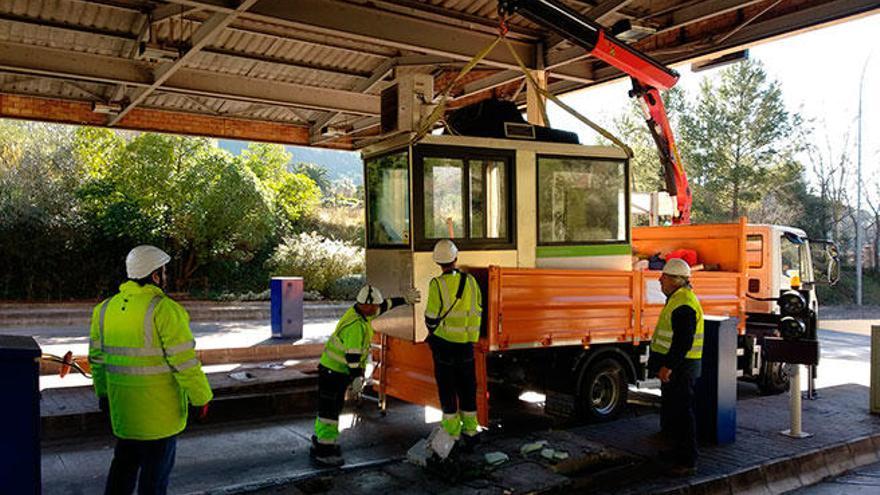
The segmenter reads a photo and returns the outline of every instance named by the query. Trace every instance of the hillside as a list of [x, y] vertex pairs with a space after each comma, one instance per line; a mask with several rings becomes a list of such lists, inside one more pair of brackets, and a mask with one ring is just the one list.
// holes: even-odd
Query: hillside
[[[291, 165], [304, 162], [318, 164], [326, 169], [332, 181], [347, 177], [357, 186], [363, 185], [363, 171], [361, 159], [358, 153], [318, 148], [295, 146], [285, 146], [286, 150], [292, 154]], [[247, 141], [227, 140], [220, 139], [218, 143], [220, 148], [225, 149], [236, 156], [249, 146]]]

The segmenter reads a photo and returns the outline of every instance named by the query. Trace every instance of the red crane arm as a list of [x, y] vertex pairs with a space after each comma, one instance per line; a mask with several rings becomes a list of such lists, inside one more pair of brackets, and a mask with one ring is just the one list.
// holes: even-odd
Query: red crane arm
[[606, 31], [603, 27], [556, 0], [499, 0], [499, 15], [506, 16], [517, 13], [537, 24], [554, 31], [566, 39], [584, 48], [591, 55], [624, 72], [632, 78], [633, 86], [630, 96], [640, 98], [648, 126], [657, 146], [661, 161], [664, 167], [664, 176], [668, 193], [675, 196], [678, 213], [672, 220], [677, 224], [689, 224], [692, 198], [685, 170], [682, 165], [659, 90], [665, 90], [674, 86], [679, 78], [678, 73], [647, 55], [625, 44]]

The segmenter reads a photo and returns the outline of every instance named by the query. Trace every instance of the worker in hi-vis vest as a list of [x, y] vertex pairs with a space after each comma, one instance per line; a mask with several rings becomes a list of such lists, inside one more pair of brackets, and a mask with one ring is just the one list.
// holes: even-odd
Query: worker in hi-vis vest
[[113, 432], [117, 439], [104, 494], [132, 494], [137, 484], [138, 494], [165, 494], [175, 459], [177, 435], [185, 428], [190, 413], [203, 420], [213, 395], [195, 352], [195, 342], [189, 326], [189, 315], [182, 306], [165, 295], [162, 289], [167, 282], [165, 266], [171, 257], [159, 248], [143, 244], [131, 250], [126, 259], [126, 269], [129, 280], [120, 285], [118, 294], [101, 302], [92, 312], [89, 358], [94, 386], [101, 411], [109, 414]]
[[339, 416], [344, 406], [346, 389], [350, 386], [354, 395], [359, 395], [363, 391], [365, 380], [365, 369], [369, 358], [371, 342], [373, 337], [372, 320], [391, 309], [406, 304], [412, 305], [420, 301], [420, 292], [414, 288], [409, 289], [403, 297], [384, 299], [379, 289], [371, 285], [364, 285], [357, 295], [355, 304], [344, 313], [325, 346], [318, 368], [318, 411], [310, 453], [311, 459], [319, 466], [337, 467], [345, 463], [338, 443], [339, 431], [338, 426]]
[[689, 282], [691, 269], [684, 260], [674, 258], [667, 261], [660, 278], [661, 289], [668, 299], [660, 314], [650, 345], [649, 370], [660, 379], [662, 396], [661, 409], [661, 430], [672, 440], [674, 448], [661, 456], [671, 464], [670, 474], [680, 476], [695, 474], [697, 457], [696, 422], [694, 408], [694, 394], [695, 380], [700, 377], [704, 330], [703, 310]]
[[471, 275], [460, 271], [456, 267], [458, 249], [451, 240], [443, 239], [436, 243], [433, 250], [433, 261], [441, 267], [442, 274], [430, 280], [425, 315], [425, 322], [429, 332], [427, 341], [431, 349], [434, 363], [434, 369], [443, 416], [441, 424], [445, 431], [457, 441], [463, 433], [462, 445], [466, 450], [473, 447], [478, 429], [476, 398], [476, 379], [473, 344], [479, 340], [482, 309], [481, 293], [475, 278]]

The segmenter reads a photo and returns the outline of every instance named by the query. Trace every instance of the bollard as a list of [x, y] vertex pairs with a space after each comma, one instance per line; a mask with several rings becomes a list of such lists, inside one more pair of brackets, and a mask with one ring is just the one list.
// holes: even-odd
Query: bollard
[[871, 368], [870, 391], [870, 412], [873, 414], [880, 414], [880, 325], [874, 325], [871, 329]]
[[797, 364], [790, 364], [791, 369], [790, 376], [790, 388], [789, 392], [790, 398], [790, 412], [791, 424], [790, 428], [779, 433], [794, 438], [807, 438], [813, 435], [802, 431], [802, 410], [800, 384], [800, 369], [801, 365]]

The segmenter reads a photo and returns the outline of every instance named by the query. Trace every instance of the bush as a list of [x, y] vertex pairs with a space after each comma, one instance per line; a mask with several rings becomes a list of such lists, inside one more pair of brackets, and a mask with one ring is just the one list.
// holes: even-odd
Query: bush
[[273, 276], [301, 276], [304, 280], [304, 291], [316, 291], [328, 296], [330, 285], [335, 281], [348, 275], [363, 273], [365, 268], [364, 253], [363, 248], [353, 246], [344, 242], [328, 239], [318, 233], [312, 232], [288, 237], [279, 245], [267, 263]]
[[366, 277], [362, 274], [356, 274], [354, 275], [348, 275], [333, 281], [329, 286], [327, 294], [328, 298], [335, 300], [351, 301], [355, 299], [359, 290], [366, 282]]
[[296, 230], [305, 232], [312, 231], [320, 232], [326, 237], [346, 242], [353, 245], [360, 246], [365, 245], [365, 232], [364, 207], [359, 204], [352, 206], [323, 206], [316, 209], [296, 222]]

